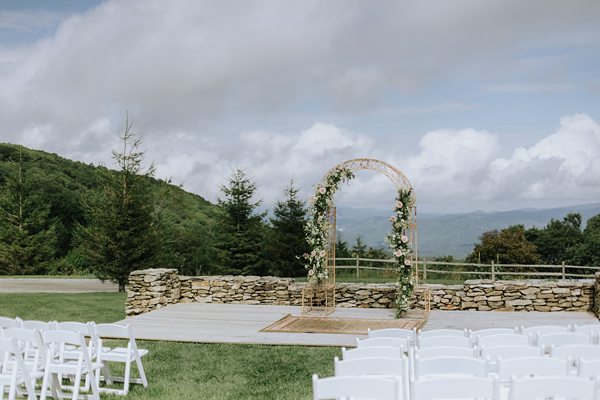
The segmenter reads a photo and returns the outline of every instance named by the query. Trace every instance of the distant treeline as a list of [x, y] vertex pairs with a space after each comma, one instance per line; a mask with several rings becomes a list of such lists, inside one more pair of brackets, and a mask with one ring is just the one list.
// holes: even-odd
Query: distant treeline
[[557, 265], [563, 263], [570, 265], [593, 266], [600, 266], [600, 215], [589, 218], [584, 229], [582, 225], [582, 216], [577, 213], [570, 213], [561, 220], [551, 219], [547, 225], [541, 228], [535, 227], [527, 229], [522, 225], [514, 225], [504, 229], [485, 232], [480, 238], [480, 242], [476, 244], [472, 253], [466, 258], [467, 262], [477, 262], [488, 263], [492, 261], [504, 264], [538, 264]]

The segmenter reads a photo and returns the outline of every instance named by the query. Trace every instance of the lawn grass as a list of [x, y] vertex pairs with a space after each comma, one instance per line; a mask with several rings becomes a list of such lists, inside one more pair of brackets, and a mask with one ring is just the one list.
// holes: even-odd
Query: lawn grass
[[[143, 360], [150, 386], [146, 389], [139, 385], [133, 385], [127, 397], [102, 395], [102, 399], [224, 399], [311, 399], [311, 376], [314, 372], [324, 376], [333, 375], [333, 357], [340, 354], [339, 348], [325, 347], [249, 345], [235, 344], [203, 344], [151, 341], [138, 341], [138, 346], [151, 351]], [[39, 294], [24, 293], [20, 294], [0, 294], [0, 316], [44, 320], [114, 322], [124, 318], [125, 293]]]

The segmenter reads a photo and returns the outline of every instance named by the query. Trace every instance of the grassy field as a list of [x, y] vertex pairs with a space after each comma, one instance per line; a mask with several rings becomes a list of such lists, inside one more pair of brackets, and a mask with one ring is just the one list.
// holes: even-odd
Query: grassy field
[[[144, 359], [144, 365], [150, 384], [148, 389], [135, 384], [127, 397], [102, 395], [107, 399], [301, 399], [311, 399], [311, 374], [333, 375], [333, 357], [340, 354], [339, 348], [288, 346], [271, 346], [228, 344], [197, 344], [150, 341], [139, 341], [138, 345], [151, 351]], [[81, 294], [0, 294], [0, 316], [42, 320], [114, 322], [124, 318], [125, 295], [121, 293], [87, 293]]]

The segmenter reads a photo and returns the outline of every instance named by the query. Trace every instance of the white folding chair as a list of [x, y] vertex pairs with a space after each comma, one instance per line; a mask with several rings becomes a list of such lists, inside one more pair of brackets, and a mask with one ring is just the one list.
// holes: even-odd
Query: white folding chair
[[541, 347], [545, 348], [551, 351], [550, 347], [551, 348], [556, 348], [564, 346], [577, 345], [587, 345], [591, 344], [591, 336], [575, 333], [555, 333], [553, 334], [538, 335], [537, 340], [537, 345]]
[[26, 396], [30, 400], [36, 400], [35, 387], [29, 375], [26, 367], [16, 338], [4, 338], [0, 340], [0, 351], [3, 355], [2, 369], [0, 371], [0, 398], [3, 398], [7, 387], [8, 389], [8, 400], [14, 400], [21, 391], [20, 386], [24, 384]]
[[334, 377], [324, 378], [319, 378], [316, 374], [312, 376], [313, 392], [313, 400], [332, 399], [337, 399], [349, 397], [357, 399], [386, 400], [398, 400], [402, 399], [401, 383], [399, 379], [395, 379], [371, 376]]
[[[97, 361], [103, 364], [102, 370], [104, 374], [104, 378], [108, 383], [112, 381], [119, 382], [123, 382], [123, 389], [100, 388], [101, 392], [115, 393], [123, 395], [127, 394], [131, 383], [141, 384], [146, 388], [148, 384], [142, 362], [142, 357], [148, 354], [148, 350], [138, 348], [131, 326], [125, 326], [114, 324], [91, 324], [92, 329], [96, 338], [98, 344]], [[123, 377], [113, 376], [107, 362], [125, 363], [125, 371]], [[127, 340], [127, 347], [106, 347], [104, 340], [109, 338]], [[134, 361], [138, 370], [139, 378], [133, 378], [131, 375], [131, 368]], [[99, 383], [100, 376], [97, 377]]]
[[334, 363], [335, 376], [353, 376], [370, 375], [385, 376], [396, 379], [400, 378], [402, 384], [403, 396], [408, 399], [409, 393], [409, 383], [408, 360], [406, 356], [400, 359], [392, 358], [367, 358], [341, 361], [335, 356]]
[[470, 376], [483, 377], [487, 376], [487, 370], [486, 361], [471, 357], [443, 357], [420, 359], [417, 355], [414, 360], [414, 378], [418, 380], [430, 376]]
[[[21, 353], [24, 364], [27, 369], [27, 373], [34, 387], [37, 380], [43, 378], [43, 371], [46, 360], [46, 348], [43, 342], [39, 331], [20, 328], [11, 328], [3, 330], [3, 335], [8, 338], [14, 338]], [[15, 364], [8, 363], [2, 366], [4, 367], [10, 368], [15, 366]]]
[[509, 382], [511, 377], [515, 376], [520, 378], [525, 377], [543, 376], [554, 377], [564, 377], [568, 376], [569, 370], [569, 365], [567, 361], [560, 359], [538, 356], [538, 357], [503, 359], [498, 359], [497, 374], [501, 382]]
[[379, 337], [375, 338], [371, 338], [363, 339], [356, 338], [357, 348], [368, 347], [374, 347], [372, 346], [381, 347], [381, 346], [388, 347], [393, 347], [400, 348], [404, 351], [407, 351], [409, 344], [406, 339], [385, 337]]
[[469, 337], [451, 336], [431, 336], [433, 337], [420, 338], [418, 347], [421, 349], [433, 347], [461, 347], [472, 348], [472, 344]]
[[492, 377], [455, 377], [439, 377], [428, 379], [419, 379], [411, 381], [411, 400], [428, 400], [451, 399], [489, 399], [494, 400], [499, 399], [499, 388], [496, 379]]
[[597, 381], [588, 379], [573, 377], [536, 377], [532, 378], [512, 378], [510, 386], [510, 391], [509, 400], [530, 400], [554, 398], [566, 399], [593, 400], [597, 399]]
[[393, 328], [384, 329], [374, 330], [368, 329], [368, 338], [383, 337], [392, 337], [396, 338], [407, 339], [409, 343], [415, 343], [416, 339], [416, 329], [405, 329]]
[[401, 359], [403, 355], [403, 349], [398, 347], [374, 346], [370, 347], [362, 347], [358, 348], [350, 349], [349, 350], [342, 346], [342, 359], [345, 360], [365, 358], [376, 358], [381, 357]]
[[[62, 389], [72, 389], [71, 399], [74, 400], [78, 399], [79, 394], [89, 384], [92, 393], [86, 396], [90, 399], [99, 400], [99, 392], [96, 379], [96, 373], [102, 366], [98, 363], [92, 363], [83, 333], [56, 330], [42, 333], [42, 338], [48, 350], [41, 391], [40, 400], [45, 400], [48, 395], [48, 389], [52, 392], [53, 399], [64, 398], [68, 398], [67, 394], [62, 392]], [[73, 377], [73, 387], [62, 386], [60, 381], [63, 375]], [[68, 359], [64, 355], [64, 350], [67, 345], [70, 349]], [[81, 386], [81, 379], [85, 379], [85, 386]], [[78, 354], [76, 359], [71, 358], [74, 354]]]
[[502, 346], [528, 346], [530, 342], [529, 335], [517, 334], [502, 334], [486, 336], [478, 338], [477, 342], [479, 346], [491, 347]]

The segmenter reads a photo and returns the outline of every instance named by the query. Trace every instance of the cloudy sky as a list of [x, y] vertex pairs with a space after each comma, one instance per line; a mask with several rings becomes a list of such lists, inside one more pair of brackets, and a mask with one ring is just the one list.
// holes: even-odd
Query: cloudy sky
[[[420, 212], [454, 212], [555, 206], [599, 201], [600, 193], [600, 2], [593, 0], [402, 1], [172, 0], [46, 1], [2, 0], [0, 4], [0, 141], [21, 144], [90, 163], [113, 166], [110, 156], [127, 111], [135, 120], [135, 128], [142, 136], [148, 159], [155, 161], [159, 177], [171, 177], [175, 183], [214, 202], [233, 168], [243, 168], [259, 185], [258, 195], [269, 206], [293, 177], [305, 198], [329, 168], [344, 160], [360, 157], [380, 158], [400, 168], [415, 186]], [[393, 189], [384, 177], [363, 173], [336, 197], [342, 205], [385, 207], [392, 205]]]

